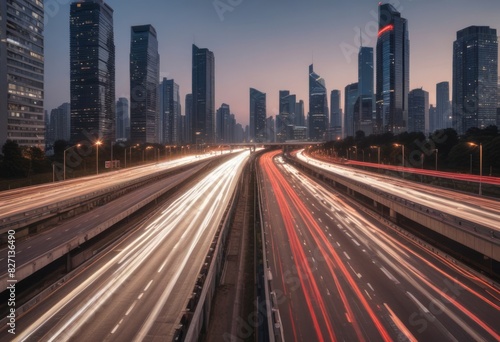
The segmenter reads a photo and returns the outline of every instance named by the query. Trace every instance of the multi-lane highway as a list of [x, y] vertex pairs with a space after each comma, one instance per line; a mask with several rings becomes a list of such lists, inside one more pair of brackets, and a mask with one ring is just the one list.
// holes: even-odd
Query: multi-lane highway
[[283, 335], [286, 341], [335, 341], [339, 340], [378, 341], [386, 340], [409, 341], [467, 341], [500, 341], [500, 290], [473, 272], [423, 247], [419, 242], [393, 230], [339, 195], [331, 192], [286, 164], [277, 151], [263, 155], [260, 162], [260, 187], [262, 195], [264, 228], [271, 286], [277, 299]]
[[[171, 340], [175, 329], [186, 306], [211, 243], [248, 157], [248, 153], [239, 153], [215, 169], [184, 193], [158, 211], [156, 215], [146, 220], [131, 234], [106, 253], [100, 256], [46, 300], [21, 317], [17, 318], [15, 341], [63, 341], [67, 340], [96, 341], [112, 340], [117, 341], [162, 341]], [[2, 331], [0, 340], [11, 340], [13, 336]]]
[[2, 222], [8, 222], [9, 218], [18, 215], [25, 217], [39, 208], [46, 207], [57, 203], [74, 199], [77, 200], [83, 196], [126, 184], [126, 183], [154, 173], [163, 172], [181, 165], [185, 165], [209, 158], [214, 157], [208, 154], [203, 155], [189, 156], [175, 160], [144, 166], [130, 168], [98, 175], [91, 176], [59, 182], [0, 192], [0, 228], [0, 232], [2, 229]]
[[343, 176], [376, 189], [382, 190], [400, 197], [416, 204], [420, 204], [440, 212], [461, 218], [478, 224], [500, 233], [500, 227], [497, 222], [500, 222], [500, 201], [469, 195], [448, 190], [393, 178], [343, 166], [336, 164], [329, 163], [308, 157], [302, 151], [297, 154], [298, 158], [309, 163], [315, 167]]

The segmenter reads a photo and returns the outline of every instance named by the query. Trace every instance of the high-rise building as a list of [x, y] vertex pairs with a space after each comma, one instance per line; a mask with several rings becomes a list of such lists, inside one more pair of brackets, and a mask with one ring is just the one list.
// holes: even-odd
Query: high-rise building
[[192, 139], [192, 117], [193, 99], [192, 94], [186, 94], [185, 99], [184, 120], [184, 124], [183, 135], [184, 133], [183, 143], [190, 143]]
[[34, 146], [45, 149], [44, 84], [44, 10], [42, 1], [31, 0], [0, 1], [0, 149], [7, 139], [15, 141], [21, 146]]
[[177, 144], [181, 142], [181, 123], [180, 102], [179, 85], [172, 79], [163, 78], [162, 83], [160, 83], [159, 97], [160, 109], [159, 107], [160, 117], [160, 121], [159, 126], [161, 127], [159, 137], [161, 144]]
[[51, 110], [50, 117], [49, 129], [47, 133], [47, 143], [52, 144], [57, 140], [62, 140], [69, 141], [70, 137], [70, 103], [64, 103], [57, 108]]
[[158, 52], [158, 43], [156, 29], [151, 25], [131, 26], [130, 65], [130, 109], [131, 131], [131, 139], [132, 143], [159, 143], [159, 123], [158, 96], [159, 68], [160, 58]]
[[217, 136], [216, 143], [231, 143], [231, 117], [230, 106], [224, 102], [217, 111], [216, 114], [216, 138]]
[[431, 133], [435, 132], [438, 128], [439, 123], [438, 120], [436, 108], [435, 106], [431, 104], [429, 110], [429, 132]]
[[429, 93], [421, 88], [411, 90], [408, 96], [408, 132], [421, 132], [427, 135], [429, 131]]
[[116, 139], [129, 139], [130, 129], [129, 103], [128, 98], [119, 98], [116, 104]]
[[344, 123], [344, 132], [345, 136], [355, 136], [354, 114], [355, 106], [358, 99], [359, 98], [358, 83], [353, 83], [345, 86], [344, 98], [345, 96], [344, 103], [345, 111], [344, 116], [345, 114]]
[[452, 127], [452, 115], [450, 99], [449, 86], [449, 82], [441, 82], [436, 85], [436, 118], [435, 122], [436, 124], [435, 129], [443, 129]]
[[408, 21], [390, 4], [381, 4], [379, 7], [379, 28], [376, 52], [377, 56], [376, 61], [376, 114], [376, 131], [379, 133], [388, 132], [399, 133], [406, 130], [408, 114], [409, 70], [409, 52]]
[[283, 141], [294, 139], [291, 135], [286, 132], [290, 132], [289, 131], [288, 127], [296, 125], [296, 95], [292, 94], [287, 90], [279, 90], [279, 113], [276, 120], [276, 134], [278, 142], [285, 142]]
[[313, 65], [312, 63], [309, 67], [309, 110], [308, 119], [309, 139], [316, 141], [321, 141], [325, 139], [328, 127], [328, 108], [326, 88], [324, 79], [314, 72]]
[[298, 100], [300, 101], [296, 102], [295, 109], [295, 113], [296, 119], [295, 124], [296, 126], [307, 127], [306, 122], [304, 114], [304, 101], [302, 100]]
[[498, 46], [497, 31], [487, 26], [471, 26], [457, 32], [457, 38], [453, 46], [453, 92], [452, 97], [453, 125], [459, 134], [463, 134], [472, 127], [484, 128], [490, 125], [496, 125], [496, 114], [498, 91]]
[[71, 141], [75, 143], [79, 141], [100, 139], [111, 140], [115, 138], [115, 50], [113, 27], [113, 9], [102, 0], [83, 0], [72, 2], [70, 10], [70, 79], [71, 107]]
[[373, 112], [375, 103], [374, 96], [374, 80], [373, 57], [373, 48], [369, 47], [360, 47], [358, 58], [358, 88], [359, 98], [353, 115], [354, 125], [354, 130], [355, 132], [359, 130], [363, 131], [366, 135], [373, 134]]
[[192, 115], [192, 143], [213, 143], [215, 140], [215, 62], [213, 52], [205, 48], [199, 48], [193, 44], [192, 49], [192, 96], [193, 100]]
[[265, 131], [266, 142], [276, 142], [276, 137], [275, 120], [273, 116], [270, 116], [266, 118]]
[[335, 140], [343, 138], [342, 130], [341, 103], [341, 94], [340, 90], [332, 90], [330, 96], [330, 118], [331, 138]]
[[261, 92], [256, 89], [250, 87], [250, 94], [249, 92], [250, 100], [250, 140], [254, 142], [267, 142], [266, 129], [266, 119], [267, 115], [266, 110], [266, 93]]

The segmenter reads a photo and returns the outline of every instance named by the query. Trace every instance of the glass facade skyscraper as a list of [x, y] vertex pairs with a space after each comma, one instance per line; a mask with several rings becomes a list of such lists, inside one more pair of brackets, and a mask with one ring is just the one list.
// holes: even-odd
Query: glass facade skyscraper
[[72, 3], [70, 9], [70, 74], [71, 112], [71, 142], [98, 139], [111, 140], [115, 138], [115, 51], [113, 27], [113, 9], [102, 0], [83, 0]]
[[251, 141], [256, 142], [263, 142], [267, 141], [266, 130], [266, 119], [267, 115], [266, 110], [266, 93], [261, 92], [254, 88], [250, 88], [250, 135], [249, 137]]
[[168, 144], [176, 144], [181, 142], [181, 122], [179, 85], [172, 79], [163, 78], [163, 80], [160, 86], [160, 122], [161, 130], [159, 138], [161, 143]]
[[449, 82], [445, 81], [446, 82], [441, 82], [436, 85], [436, 108], [435, 129], [443, 129], [452, 127], [452, 113], [451, 108], [450, 97]]
[[116, 105], [116, 139], [129, 139], [130, 126], [129, 107], [129, 102], [127, 98], [119, 98]]
[[316, 141], [321, 141], [325, 139], [328, 127], [328, 108], [326, 87], [324, 79], [314, 72], [313, 65], [312, 63], [309, 67], [309, 113], [308, 117], [309, 139]]
[[373, 113], [375, 101], [374, 100], [374, 70], [373, 65], [374, 61], [373, 54], [373, 48], [369, 47], [360, 47], [358, 55], [358, 88], [359, 98], [357, 102], [357, 107], [354, 112], [354, 131], [362, 130], [366, 135], [373, 134]]
[[429, 93], [420, 88], [414, 89], [409, 93], [408, 100], [409, 113], [408, 118], [408, 132], [421, 132], [427, 135], [429, 132]]
[[192, 115], [192, 143], [211, 143], [215, 142], [215, 62], [213, 52], [205, 48], [199, 48], [193, 44], [192, 49], [192, 96], [193, 100]]
[[452, 96], [453, 106], [453, 127], [461, 134], [474, 127], [485, 128], [490, 125], [497, 125], [496, 114], [498, 91], [498, 44], [497, 31], [487, 26], [471, 26], [457, 32], [457, 38], [453, 46], [453, 92]]
[[8, 1], [2, 0], [0, 4], [0, 147], [5, 143], [7, 139], [15, 141], [21, 146], [34, 146], [45, 149], [44, 85], [44, 13], [43, 2], [35, 0], [12, 0]]
[[330, 118], [331, 138], [335, 139], [340, 139], [343, 137], [342, 130], [341, 95], [340, 90], [332, 90], [330, 96]]
[[387, 132], [399, 133], [406, 130], [408, 114], [409, 70], [409, 52], [408, 21], [390, 4], [381, 4], [379, 7], [379, 28], [376, 52], [377, 55], [376, 60], [376, 109], [377, 113], [376, 124], [376, 132], [380, 133]]
[[354, 116], [355, 105], [359, 97], [359, 87], [358, 83], [353, 83], [346, 86], [344, 96], [345, 96], [344, 103], [345, 110], [344, 127], [344, 132], [345, 136], [354, 136], [355, 133]]
[[131, 27], [130, 68], [130, 108], [131, 130], [131, 139], [132, 143], [158, 143], [160, 132], [158, 102], [159, 68], [160, 58], [158, 52], [158, 43], [156, 31], [152, 25], [141, 25]]

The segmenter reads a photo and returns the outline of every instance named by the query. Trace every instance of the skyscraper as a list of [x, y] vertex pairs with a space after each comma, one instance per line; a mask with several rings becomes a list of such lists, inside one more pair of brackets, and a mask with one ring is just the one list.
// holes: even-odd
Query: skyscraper
[[47, 139], [47, 143], [52, 144], [57, 140], [62, 140], [69, 141], [70, 137], [70, 103], [64, 103], [57, 108], [51, 110], [50, 116], [49, 133]]
[[340, 90], [332, 90], [330, 96], [330, 125], [332, 134], [331, 135], [331, 139], [339, 139], [343, 137], [342, 132], [342, 128], [341, 105], [340, 100], [341, 94]]
[[163, 78], [159, 91], [160, 103], [160, 135], [159, 134], [160, 143], [167, 144], [178, 144], [181, 140], [181, 123], [180, 102], [179, 85], [172, 79]]
[[183, 143], [187, 143], [191, 142], [192, 138], [192, 129], [193, 125], [192, 122], [193, 100], [192, 94], [186, 94], [185, 99], [185, 121], [184, 134]]
[[158, 103], [159, 65], [160, 60], [158, 52], [158, 43], [156, 31], [152, 25], [141, 25], [131, 27], [130, 66], [130, 109], [131, 131], [131, 139], [132, 143], [155, 143], [159, 142], [159, 111], [157, 107]]
[[231, 127], [231, 119], [230, 106], [224, 102], [217, 111], [216, 114], [216, 133], [217, 139], [216, 139], [218, 143], [228, 143], [232, 142], [230, 138], [231, 138], [230, 125]]
[[353, 83], [346, 86], [344, 94], [345, 98], [344, 101], [345, 111], [344, 116], [345, 114], [344, 125], [344, 134], [347, 136], [354, 136], [355, 133], [354, 116], [355, 105], [358, 100], [359, 96], [359, 87], [358, 83]]
[[266, 110], [266, 93], [261, 92], [254, 88], [250, 88], [250, 135], [249, 137], [251, 141], [256, 142], [263, 142], [267, 141], [266, 132], [266, 119], [267, 115]]
[[452, 115], [450, 99], [449, 88], [449, 82], [441, 82], [436, 85], [436, 124], [435, 129], [441, 129], [448, 128], [452, 127], [452, 123], [451, 119]]
[[279, 90], [279, 114], [276, 121], [276, 133], [278, 142], [283, 142], [294, 138], [288, 134], [287, 134], [289, 126], [296, 126], [296, 95], [292, 94], [287, 90]]
[[326, 88], [324, 79], [314, 72], [313, 65], [312, 63], [309, 67], [309, 113], [308, 117], [309, 137], [311, 140], [320, 141], [325, 140], [328, 127], [328, 109]]
[[427, 135], [429, 131], [429, 93], [421, 88], [411, 90], [408, 96], [408, 106], [409, 110], [408, 121], [408, 132], [421, 132]]
[[205, 48], [200, 49], [193, 43], [192, 50], [192, 95], [193, 99], [192, 116], [192, 143], [213, 143], [215, 140], [215, 62], [213, 52]]
[[44, 104], [44, 39], [43, 35], [44, 21], [44, 15], [43, 2], [35, 0], [0, 1], [0, 149], [7, 139], [15, 141], [21, 146], [36, 146], [44, 150], [45, 125]]
[[116, 139], [129, 139], [130, 127], [129, 106], [129, 102], [127, 98], [119, 98], [116, 104]]
[[399, 133], [406, 130], [408, 114], [409, 70], [409, 49], [408, 26], [407, 20], [390, 4], [383, 4], [379, 6], [379, 28], [376, 52], [377, 56], [376, 61], [377, 65], [376, 94], [376, 107], [377, 112], [376, 131], [380, 133], [387, 132]]
[[353, 118], [355, 127], [354, 126], [354, 131], [363, 130], [367, 136], [368, 135], [373, 133], [373, 111], [375, 102], [374, 99], [374, 80], [373, 57], [373, 48], [369, 47], [360, 47], [358, 58], [358, 88], [359, 98], [357, 102], [357, 109], [355, 109]]
[[453, 106], [453, 125], [457, 132], [462, 134], [472, 127], [484, 128], [490, 125], [496, 125], [496, 112], [498, 92], [498, 48], [497, 31], [487, 26], [471, 26], [457, 32], [457, 38], [453, 46], [453, 92], [452, 96]]
[[115, 138], [115, 51], [113, 27], [113, 9], [102, 0], [83, 0], [71, 3], [70, 14], [70, 69], [71, 117], [71, 142], [77, 142], [83, 140], [91, 140], [98, 139], [111, 140]]

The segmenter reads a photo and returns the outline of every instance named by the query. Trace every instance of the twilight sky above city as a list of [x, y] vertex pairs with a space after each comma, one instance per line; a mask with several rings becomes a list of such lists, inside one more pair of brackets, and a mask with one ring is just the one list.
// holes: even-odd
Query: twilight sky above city
[[[160, 77], [174, 78], [180, 89], [183, 115], [185, 94], [191, 93], [191, 47], [193, 43], [202, 48], [207, 48], [215, 53], [216, 110], [223, 102], [229, 104], [239, 123], [246, 125], [249, 121], [249, 88], [253, 87], [267, 94], [267, 116], [276, 115], [278, 111], [278, 90], [289, 90], [305, 102], [305, 115], [308, 107], [308, 65], [314, 62], [314, 70], [325, 79], [328, 93], [333, 89], [341, 89], [343, 104], [344, 86], [357, 81], [357, 55], [361, 34], [363, 46], [376, 47], [378, 1], [368, 0], [148, 0], [139, 1], [119, 0], [105, 0], [114, 10], [114, 28], [116, 52], [116, 97], [129, 97], [129, 71], [130, 27], [134, 25], [151, 24], [155, 27], [158, 35], [160, 60]], [[500, 32], [500, 0], [396, 0], [391, 2], [408, 21], [410, 45], [410, 89], [422, 87], [430, 93], [429, 102], [435, 105], [435, 84], [442, 81], [452, 81], [452, 49], [457, 31], [470, 25], [489, 26]], [[69, 0], [45, 0], [45, 109], [50, 110], [70, 100], [69, 55]]]

